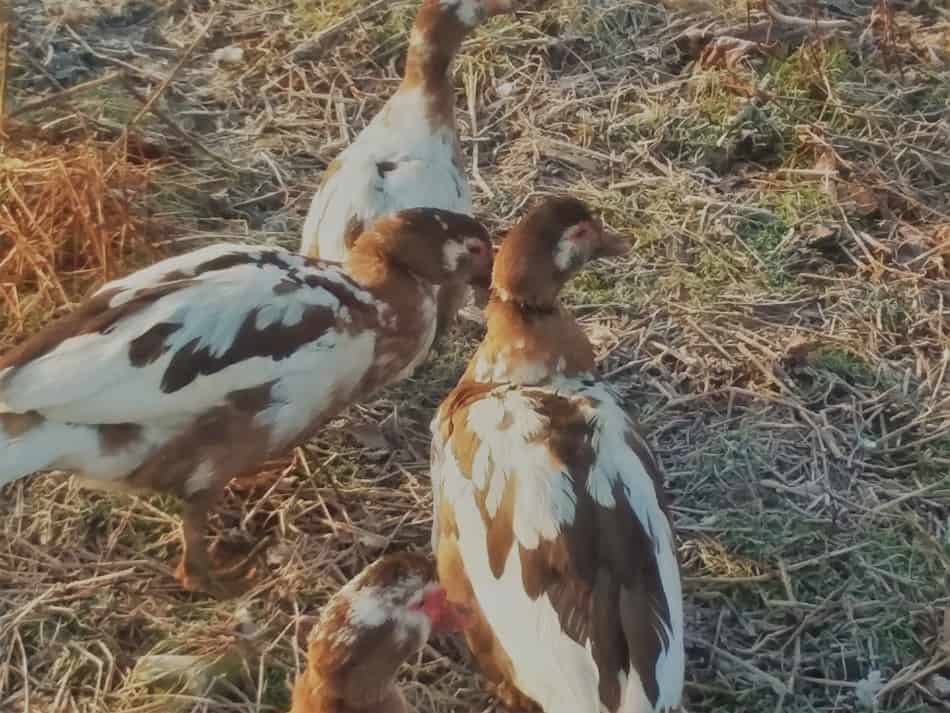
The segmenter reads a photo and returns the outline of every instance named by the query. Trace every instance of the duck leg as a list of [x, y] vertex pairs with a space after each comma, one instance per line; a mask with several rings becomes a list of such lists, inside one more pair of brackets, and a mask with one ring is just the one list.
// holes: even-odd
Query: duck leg
[[251, 554], [236, 565], [225, 570], [213, 571], [205, 540], [208, 520], [208, 512], [212, 498], [212, 491], [202, 491], [191, 496], [185, 503], [182, 525], [183, 552], [175, 576], [184, 589], [208, 594], [216, 598], [225, 599], [239, 595], [248, 589], [247, 579], [239, 575], [246, 573], [247, 564], [260, 547], [255, 547]]

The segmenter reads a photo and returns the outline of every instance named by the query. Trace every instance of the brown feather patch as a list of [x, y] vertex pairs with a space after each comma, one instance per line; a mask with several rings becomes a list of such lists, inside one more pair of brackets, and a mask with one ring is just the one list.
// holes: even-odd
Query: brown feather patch
[[100, 451], [105, 455], [113, 455], [127, 448], [139, 440], [142, 434], [142, 428], [139, 424], [127, 423], [119, 424], [105, 424], [97, 426]]
[[15, 438], [21, 436], [40, 425], [46, 420], [39, 414], [34, 411], [30, 411], [25, 413], [0, 413], [0, 430], [9, 436]]

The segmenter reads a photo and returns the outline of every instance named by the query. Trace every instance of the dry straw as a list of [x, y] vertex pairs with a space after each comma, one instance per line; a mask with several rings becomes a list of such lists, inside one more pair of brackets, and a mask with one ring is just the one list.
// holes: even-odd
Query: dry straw
[[154, 168], [146, 164], [130, 163], [124, 154], [91, 141], [52, 144], [38, 138], [16, 138], [16, 134], [0, 139], [0, 282], [5, 308], [0, 316], [0, 349], [19, 339], [97, 285], [128, 270], [128, 257], [143, 248], [147, 224], [140, 201]]
[[[467, 40], [456, 73], [460, 124], [479, 214], [501, 229], [536, 195], [567, 190], [601, 207], [611, 228], [630, 234], [637, 246], [623, 262], [599, 266], [572, 282], [567, 298], [595, 342], [601, 366], [640, 414], [668, 475], [687, 579], [689, 710], [693, 713], [919, 713], [947, 708], [950, 673], [950, 291], [950, 136], [946, 117], [950, 71], [949, 16], [940, 2], [837, 1], [831, 5], [772, 0], [765, 10], [724, 0], [536, 2], [516, 19], [497, 19]], [[12, 50], [11, 109], [39, 128], [111, 142], [126, 135], [133, 154], [162, 159], [161, 171], [85, 141], [14, 143], [0, 187], [14, 186], [0, 203], [2, 231], [6, 341], [20, 338], [105, 275], [152, 258], [141, 253], [144, 211], [178, 230], [161, 241], [174, 251], [224, 239], [296, 244], [303, 213], [324, 167], [372, 117], [395, 87], [415, 2], [244, 0], [186, 3], [71, 2], [64, 16], [51, 4], [17, 0], [19, 26]], [[243, 602], [218, 603], [181, 593], [169, 574], [178, 554], [177, 505], [171, 500], [94, 494], [63, 478], [35, 478], [0, 493], [0, 710], [113, 713], [176, 710], [253, 713], [287, 710], [287, 682], [302, 665], [300, 641], [330, 592], [385, 550], [429, 545], [428, 422], [471, 352], [479, 331], [465, 326], [412, 380], [355, 409], [305, 447], [232, 486], [214, 525], [216, 545], [270, 542], [259, 588]], [[456, 641], [437, 641], [406, 672], [404, 687], [421, 712], [485, 711], [492, 704]], [[178, 692], [145, 683], [164, 665]], [[176, 674], [183, 663], [196, 666], [190, 681]]]

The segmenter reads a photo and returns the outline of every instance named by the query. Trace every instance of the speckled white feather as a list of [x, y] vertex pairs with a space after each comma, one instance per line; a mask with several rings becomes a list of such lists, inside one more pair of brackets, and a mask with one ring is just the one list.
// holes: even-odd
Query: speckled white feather
[[[161, 390], [162, 377], [177, 350], [194, 341], [197, 348], [207, 347], [212, 355], [221, 355], [231, 347], [243, 322], [258, 308], [257, 325], [273, 322], [292, 324], [306, 307], [325, 306], [338, 313], [340, 302], [326, 289], [305, 287], [284, 295], [274, 295], [274, 288], [285, 276], [284, 271], [267, 265], [246, 264], [204, 274], [191, 285], [170, 294], [120, 322], [107, 334], [85, 334], [62, 341], [56, 348], [26, 364], [3, 383], [0, 395], [5, 410], [20, 412], [36, 410], [51, 419], [64, 422], [105, 424], [112, 423], [158, 421], [171, 426], [212, 406], [231, 391], [305, 373], [336, 372], [326, 354], [332, 350], [339, 351], [342, 336], [332, 331], [289, 357], [278, 361], [268, 357], [253, 357], [228, 366], [213, 374], [200, 376], [188, 386], [170, 394]], [[129, 343], [159, 322], [181, 322], [183, 327], [167, 338], [168, 352], [144, 368], [131, 366], [128, 354]], [[102, 289], [123, 284], [142, 285], [141, 275], [134, 275], [134, 281], [118, 281]], [[357, 290], [355, 294], [365, 298], [370, 310], [368, 293]], [[159, 277], [168, 271], [150, 269], [152, 275]], [[335, 268], [319, 269], [320, 274], [333, 274]], [[371, 344], [364, 342], [355, 346], [371, 349]], [[347, 360], [347, 367], [357, 368], [359, 364]], [[302, 265], [301, 269], [313, 271], [315, 267]], [[71, 374], [69, 379], [60, 378], [63, 373]], [[296, 261], [299, 257], [288, 253]]]
[[[192, 423], [195, 417], [220, 404], [233, 391], [271, 383], [272, 405], [255, 416], [260, 424], [270, 427], [271, 446], [278, 447], [310, 424], [333, 399], [348, 399], [374, 361], [377, 337], [373, 330], [356, 331], [329, 329], [287, 355], [246, 357], [209, 374], [201, 374], [183, 387], [169, 393], [162, 389], [162, 380], [175, 353], [187, 344], [206, 349], [213, 355], [223, 355], [233, 344], [243, 323], [252, 315], [257, 326], [297, 324], [309, 307], [325, 307], [345, 323], [347, 310], [330, 290], [300, 284], [296, 290], [273, 292], [289, 272], [265, 261], [203, 272], [187, 285], [122, 318], [105, 334], [96, 332], [66, 339], [48, 352], [15, 369], [0, 374], [0, 412], [38, 412], [46, 421], [16, 437], [0, 430], [0, 484], [41, 469], [59, 468], [81, 472], [88, 478], [110, 481], [133, 471], [158, 446]], [[130, 294], [163, 284], [163, 277], [175, 271], [192, 277], [199, 266], [231, 252], [255, 255], [276, 250], [235, 245], [201, 250], [163, 262], [105, 286], [103, 290], [121, 289], [110, 302], [121, 305]], [[291, 252], [278, 250], [279, 259], [293, 268], [300, 280], [312, 275], [339, 285], [371, 313], [379, 311], [370, 294], [350, 281], [336, 267], [318, 266]], [[164, 340], [169, 349], [147, 366], [133, 366], [128, 352], [132, 341], [163, 321], [183, 324]], [[139, 438], [113, 454], [102, 451], [98, 425], [130, 422], [143, 427]], [[210, 478], [210, 467], [192, 473], [184, 489], [189, 493], [200, 490]], [[416, 363], [423, 358], [432, 335], [425, 335]], [[427, 307], [434, 319], [434, 301]]]
[[556, 612], [545, 595], [533, 602], [524, 592], [518, 547], [512, 548], [500, 579], [496, 579], [491, 570], [485, 546], [487, 531], [474, 497], [474, 484], [461, 474], [454, 456], [446, 448], [439, 474], [441, 492], [451, 504], [459, 532], [459, 550], [483, 614], [516, 665], [515, 676], [517, 684], [534, 697], [547, 713], [573, 713], [599, 710], [597, 689], [598, 673], [588, 650], [563, 634]]
[[[550, 426], [534, 409], [531, 400], [512, 390], [499, 399], [505, 411], [511, 414], [513, 422], [507, 428], [499, 429], [499, 410], [491, 397], [480, 400], [469, 408], [468, 428], [482, 440], [475, 454], [473, 464], [473, 483], [481, 489], [485, 487], [485, 478], [492, 461], [495, 465], [488, 502], [490, 516], [494, 516], [508, 480], [512, 479], [516, 489], [514, 527], [517, 538], [523, 546], [532, 549], [538, 546], [540, 539], [551, 539], [559, 536], [562, 526], [573, 521], [575, 505], [573, 486], [568, 474], [553, 457], [544, 440], [535, 437]], [[504, 454], [501, 461], [496, 460], [497, 454]]]
[[[524, 591], [518, 547], [511, 550], [501, 578], [496, 579], [490, 568], [486, 545], [486, 528], [475, 498], [476, 489], [485, 489], [485, 467], [490, 457], [494, 470], [485, 503], [490, 515], [498, 500], [495, 481], [518, 474], [514, 532], [520, 545], [529, 549], [537, 546], [539, 536], [548, 537], [574, 516], [573, 487], [568, 475], [549, 455], [542, 439], [530, 439], [549, 425], [533, 410], [530, 394], [539, 390], [501, 387], [469, 406], [468, 427], [480, 440], [470, 474], [462, 474], [449, 444], [442, 442], [438, 413], [432, 425], [432, 478], [435, 506], [432, 542], [437, 549], [441, 500], [449, 502], [458, 526], [458, 546], [468, 576], [486, 618], [515, 665], [516, 684], [550, 713], [571, 713], [602, 710], [598, 692], [599, 675], [588, 643], [583, 647], [562, 632], [556, 612], [545, 594], [533, 602]], [[592, 443], [596, 459], [587, 483], [591, 498], [604, 505], [613, 505], [613, 486], [620, 480], [627, 490], [632, 509], [654, 542], [659, 572], [670, 615], [671, 626], [664, 632], [672, 643], [659, 657], [656, 670], [660, 693], [656, 707], [651, 706], [635, 669], [622, 680], [622, 702], [616, 713], [667, 713], [680, 703], [684, 670], [682, 593], [671, 528], [659, 504], [652, 480], [624, 437], [630, 422], [614, 393], [604, 384], [563, 379], [544, 391], [555, 392], [578, 403], [595, 427]], [[500, 429], [505, 411], [514, 416]]]

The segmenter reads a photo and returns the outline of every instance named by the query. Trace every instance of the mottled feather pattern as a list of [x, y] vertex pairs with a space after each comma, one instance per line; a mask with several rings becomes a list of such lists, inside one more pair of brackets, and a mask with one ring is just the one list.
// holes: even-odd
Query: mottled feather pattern
[[[334, 349], [342, 328], [359, 322], [365, 328], [380, 319], [372, 297], [336, 268], [322, 266], [285, 251], [233, 245], [217, 246], [159, 263], [128, 278], [109, 283], [97, 293], [109, 298], [96, 318], [105, 326], [97, 328], [86, 314], [75, 312], [76, 332], [46, 353], [21, 363], [13, 353], [10, 364], [0, 375], [0, 400], [5, 411], [37, 410], [50, 418], [75, 423], [103, 423], [186, 418], [235, 391], [306, 370], [309, 365], [320, 371], [314, 358]], [[114, 320], [107, 317], [145, 295], [146, 303]], [[67, 383], [57, 378], [64, 370], [72, 375]]]
[[432, 462], [435, 514], [433, 545], [440, 554], [457, 548], [488, 626], [513, 661], [511, 675], [517, 686], [550, 713], [598, 709], [631, 713], [671, 711], [678, 705], [683, 677], [681, 586], [674, 540], [654, 462], [637, 455], [643, 443], [610, 387], [590, 379], [564, 378], [549, 387], [524, 388], [465, 382], [448, 398], [433, 421]]
[[[263, 442], [251, 438], [260, 458], [306, 432], [322, 412], [344, 402], [360, 385], [376, 356], [377, 326], [383, 321], [375, 298], [335, 266], [323, 265], [281, 249], [221, 244], [168, 260], [102, 287], [87, 303], [52, 327], [49, 338], [28, 342], [0, 360], [0, 411], [37, 414], [37, 423], [31, 431], [4, 438], [6, 462], [1, 478], [6, 481], [45, 467], [68, 468], [101, 482], [124, 478], [150, 486], [173, 475], [150, 463], [162, 448], [183, 448], [187, 428], [197, 440], [215, 433], [220, 440], [241, 423], [258, 430]], [[185, 495], [211, 485], [208, 462], [181, 459], [180, 482], [166, 486]], [[137, 432], [119, 447], [107, 447], [109, 428], [137, 424]]]

